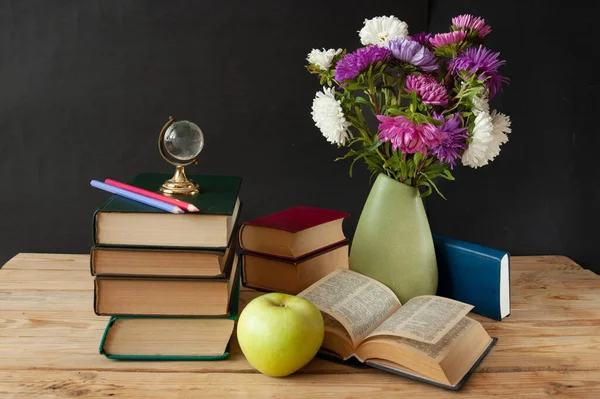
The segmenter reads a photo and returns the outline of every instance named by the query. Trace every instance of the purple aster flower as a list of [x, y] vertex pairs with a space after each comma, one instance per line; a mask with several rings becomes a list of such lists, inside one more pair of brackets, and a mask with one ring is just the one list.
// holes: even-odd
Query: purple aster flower
[[416, 125], [411, 121], [403, 116], [390, 117], [381, 115], [377, 115], [377, 119], [380, 121], [378, 138], [383, 142], [391, 142], [393, 151], [399, 148], [404, 153], [427, 153], [427, 146], [431, 147], [438, 146], [445, 137], [445, 133], [441, 132], [436, 126], [430, 123], [425, 123], [422, 125]]
[[413, 40], [396, 38], [391, 40], [387, 43], [387, 47], [392, 53], [393, 57], [401, 61], [409, 63], [417, 67], [426, 72], [431, 72], [436, 71], [439, 67], [436, 56], [428, 49], [419, 43]]
[[486, 79], [486, 86], [490, 92], [490, 100], [496, 93], [501, 90], [502, 83], [507, 83], [508, 79], [502, 76], [498, 72], [498, 68], [505, 64], [505, 60], [498, 60], [500, 53], [492, 52], [480, 45], [478, 48], [471, 47], [461, 52], [453, 59], [449, 63], [449, 68], [453, 73], [457, 74], [461, 71], [467, 71], [469, 75], [476, 73], [480, 74], [481, 79]]
[[440, 144], [431, 149], [433, 154], [443, 163], [449, 164], [452, 170], [456, 164], [456, 160], [461, 157], [461, 152], [467, 148], [466, 140], [468, 136], [466, 132], [467, 128], [461, 126], [461, 122], [460, 115], [457, 113], [451, 118], [447, 120], [440, 114], [433, 113], [433, 117], [441, 121], [445, 121], [444, 125], [437, 128], [442, 132], [445, 133], [445, 137]]
[[448, 95], [445, 87], [432, 76], [430, 75], [425, 74], [421, 75], [407, 75], [405, 90], [410, 93], [415, 90], [424, 104], [439, 105], [448, 105]]
[[491, 31], [491, 27], [489, 25], [485, 25], [485, 20], [479, 17], [475, 17], [469, 14], [464, 14], [456, 17], [452, 18], [452, 23], [455, 28], [460, 29], [470, 29], [481, 37], [483, 38], [488, 35]]
[[459, 43], [465, 39], [467, 35], [467, 32], [459, 30], [460, 31], [456, 31], [445, 33], [441, 33], [437, 34], [430, 39], [430, 42], [433, 47], [440, 47]]
[[369, 67], [371, 65], [386, 60], [391, 55], [391, 51], [385, 48], [375, 45], [371, 45], [366, 47], [357, 49], [356, 51], [347, 54], [337, 63], [335, 71], [335, 77], [338, 82], [354, 78]]
[[428, 46], [430, 41], [430, 40], [433, 36], [431, 33], [423, 32], [410, 36], [410, 40], [415, 41], [424, 46]]

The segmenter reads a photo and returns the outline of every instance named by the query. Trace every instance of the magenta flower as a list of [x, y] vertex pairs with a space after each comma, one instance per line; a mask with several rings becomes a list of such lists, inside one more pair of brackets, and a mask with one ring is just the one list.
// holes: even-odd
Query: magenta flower
[[453, 26], [457, 29], [469, 29], [476, 33], [483, 38], [488, 35], [491, 31], [491, 27], [489, 25], [485, 25], [485, 20], [479, 17], [475, 17], [469, 14], [464, 14], [456, 17], [452, 18], [452, 22]]
[[408, 75], [406, 78], [406, 85], [405, 90], [410, 93], [415, 90], [424, 104], [439, 105], [443, 106], [448, 104], [448, 95], [444, 86], [440, 83], [431, 75], [424, 74], [422, 75]]
[[429, 46], [430, 44], [430, 40], [433, 36], [431, 33], [423, 32], [416, 34], [410, 36], [410, 40], [417, 42], [422, 45], [425, 46]]
[[486, 79], [486, 86], [489, 90], [490, 94], [490, 99], [494, 97], [497, 92], [501, 90], [502, 84], [508, 82], [508, 79], [500, 75], [498, 72], [499, 67], [504, 65], [506, 61], [498, 59], [500, 53], [492, 52], [480, 45], [479, 48], [471, 47], [459, 53], [454, 59], [450, 60], [448, 65], [451, 72], [458, 74], [462, 71], [467, 71], [469, 75], [476, 73], [480, 75], [481, 79]]
[[383, 142], [391, 142], [393, 151], [399, 148], [404, 153], [427, 153], [428, 147], [433, 147], [439, 145], [445, 137], [445, 133], [441, 132], [436, 126], [430, 123], [425, 123], [422, 125], [416, 125], [404, 116], [389, 117], [377, 114], [377, 118], [380, 122], [379, 127], [380, 132], [378, 138]]
[[467, 128], [461, 126], [460, 114], [456, 114], [451, 118], [447, 120], [440, 114], [434, 113], [433, 117], [441, 121], [445, 121], [444, 125], [438, 127], [439, 130], [445, 133], [446, 137], [439, 144], [431, 149], [432, 153], [443, 163], [449, 164], [451, 169], [456, 165], [456, 160], [461, 157], [461, 152], [467, 148], [466, 140], [468, 137]]
[[416, 41], [396, 38], [391, 40], [387, 43], [387, 47], [391, 52], [394, 58], [404, 62], [409, 63], [417, 67], [426, 72], [432, 72], [438, 70], [439, 67], [437, 58], [431, 51]]
[[430, 39], [431, 45], [436, 48], [439, 47], [446, 46], [459, 43], [465, 39], [467, 35], [467, 32], [461, 30], [445, 33], [441, 33], [437, 34]]
[[337, 63], [335, 71], [335, 79], [339, 82], [357, 77], [362, 72], [367, 69], [370, 65], [387, 60], [391, 53], [391, 51], [385, 48], [374, 45], [360, 48], [353, 52], [347, 54]]

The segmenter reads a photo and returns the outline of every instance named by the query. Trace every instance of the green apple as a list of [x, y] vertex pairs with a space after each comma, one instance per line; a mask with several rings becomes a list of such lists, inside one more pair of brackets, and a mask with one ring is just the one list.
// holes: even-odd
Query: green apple
[[324, 333], [324, 324], [322, 316], [318, 308], [308, 300], [297, 296], [279, 293], [269, 293], [256, 298], [249, 302], [242, 312], [238, 321], [237, 330], [237, 338], [242, 351], [251, 365], [259, 371], [269, 376], [278, 377], [290, 375], [304, 366], [314, 357], [322, 344]]

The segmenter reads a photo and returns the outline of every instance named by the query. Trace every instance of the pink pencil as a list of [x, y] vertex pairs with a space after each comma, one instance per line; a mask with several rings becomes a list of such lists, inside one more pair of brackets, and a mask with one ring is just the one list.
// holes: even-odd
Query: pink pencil
[[160, 194], [143, 189], [116, 181], [111, 179], [105, 179], [105, 183], [112, 186], [116, 187], [148, 197], [177, 206], [190, 212], [199, 212], [198, 208], [191, 204], [183, 201], [168, 197]]

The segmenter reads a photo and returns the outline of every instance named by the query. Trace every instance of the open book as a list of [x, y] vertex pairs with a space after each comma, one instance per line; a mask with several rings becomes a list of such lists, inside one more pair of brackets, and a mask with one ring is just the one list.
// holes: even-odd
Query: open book
[[338, 269], [315, 283], [298, 295], [313, 302], [321, 310], [325, 323], [325, 335], [322, 349], [335, 354], [344, 360], [354, 357], [371, 366], [450, 389], [459, 389], [467, 378], [471, 371], [487, 353], [495, 341], [487, 333], [480, 323], [466, 316], [473, 306], [458, 301], [436, 296], [418, 296], [403, 305], [389, 288], [375, 280], [350, 270]]

